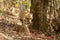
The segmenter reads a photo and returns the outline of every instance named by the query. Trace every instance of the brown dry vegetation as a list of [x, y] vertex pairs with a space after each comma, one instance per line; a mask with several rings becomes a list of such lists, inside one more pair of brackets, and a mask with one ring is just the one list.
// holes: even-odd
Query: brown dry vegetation
[[[27, 10], [25, 7], [23, 11], [20, 9], [22, 8], [20, 8], [23, 2], [23, 0], [0, 0], [0, 40], [59, 40], [55, 38], [59, 37], [55, 35], [57, 34], [55, 34], [51, 36], [50, 37], [47, 33], [43, 33], [38, 29], [37, 31], [33, 29], [31, 25], [32, 25], [32, 20], [33, 18], [31, 13], [30, 12], [30, 8], [28, 6]], [[28, 2], [29, 4], [31, 0], [28, 0]], [[31, 5], [30, 3], [29, 6]], [[44, 26], [44, 25], [43, 24], [43, 26]], [[35, 27], [35, 26], [34, 25], [34, 27]], [[59, 36], [60, 36], [60, 35], [59, 34]]]

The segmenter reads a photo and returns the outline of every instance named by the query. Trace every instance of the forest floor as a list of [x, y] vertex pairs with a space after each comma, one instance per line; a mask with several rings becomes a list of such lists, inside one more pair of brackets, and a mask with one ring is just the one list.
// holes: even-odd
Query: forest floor
[[39, 32], [39, 34], [35, 32], [36, 33], [31, 33], [31, 35], [26, 35], [28, 36], [24, 35], [24, 31], [22, 34], [21, 32], [19, 33], [15, 32], [17, 31], [13, 31], [9, 30], [11, 31], [0, 31], [0, 40], [56, 40], [56, 36], [52, 36], [51, 38], [51, 36], [47, 36], [43, 34], [40, 34]]
[[[12, 27], [13, 25], [12, 24], [6, 23], [7, 20], [5, 20], [6, 17], [3, 14], [2, 16], [0, 15], [0, 40], [58, 40], [56, 39], [56, 36], [48, 36], [43, 33], [40, 32], [33, 31], [33, 29], [31, 29], [31, 34], [30, 35], [25, 35], [24, 32], [20, 32], [18, 33], [18, 32], [16, 32], [16, 31], [12, 30], [14, 27]], [[24, 31], [22, 30], [22, 31]], [[5, 23], [4, 23], [5, 22]], [[16, 26], [16, 25], [15, 25]]]

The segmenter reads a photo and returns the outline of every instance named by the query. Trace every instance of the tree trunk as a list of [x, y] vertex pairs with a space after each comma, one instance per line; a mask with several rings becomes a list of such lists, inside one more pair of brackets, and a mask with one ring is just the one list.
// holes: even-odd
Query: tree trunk
[[[39, 30], [43, 32], [52, 32], [56, 29], [53, 29], [57, 27], [55, 26], [57, 26], [56, 23], [58, 19], [58, 14], [56, 10], [56, 0], [31, 0], [31, 13], [33, 13], [33, 26], [31, 26], [35, 29]], [[56, 22], [55, 22], [53, 23], [53, 20], [57, 20], [56, 21]], [[53, 27], [53, 24], [56, 25]], [[55, 24], [54, 24], [54, 23], [55, 23]]]
[[33, 28], [36, 29], [44, 31], [43, 30], [44, 28], [46, 30], [47, 25], [46, 22], [46, 18], [47, 8], [48, 0], [31, 0], [31, 11], [33, 14]]

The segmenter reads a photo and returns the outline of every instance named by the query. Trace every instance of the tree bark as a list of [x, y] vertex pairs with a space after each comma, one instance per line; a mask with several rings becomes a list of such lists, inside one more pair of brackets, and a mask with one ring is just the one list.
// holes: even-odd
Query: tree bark
[[47, 26], [46, 22], [46, 18], [47, 10], [48, 0], [31, 0], [31, 11], [33, 14], [33, 28], [36, 29], [41, 30], [45, 29], [46, 30], [45, 26], [46, 28]]
[[[33, 13], [33, 19], [32, 23], [33, 21], [33, 26], [31, 26], [35, 29], [40, 30], [38, 31], [49, 32], [47, 31], [52, 32], [56, 29], [54, 29], [57, 25], [58, 27], [58, 25], [54, 24], [55, 23], [59, 21], [57, 21], [58, 20], [58, 14], [56, 10], [56, 0], [31, 0], [31, 13]], [[53, 20], [57, 20], [56, 21], [56, 22], [53, 23], [53, 22]], [[56, 25], [56, 26], [53, 27], [53, 26], [54, 25], [52, 24]]]

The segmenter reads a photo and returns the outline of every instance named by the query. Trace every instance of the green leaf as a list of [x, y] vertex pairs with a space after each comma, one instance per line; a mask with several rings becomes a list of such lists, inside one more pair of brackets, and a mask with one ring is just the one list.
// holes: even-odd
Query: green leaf
[[24, 5], [28, 7], [29, 9], [31, 5], [26, 1], [24, 1], [23, 4]]
[[27, 5], [27, 1], [24, 1], [23, 4], [26, 5]]

